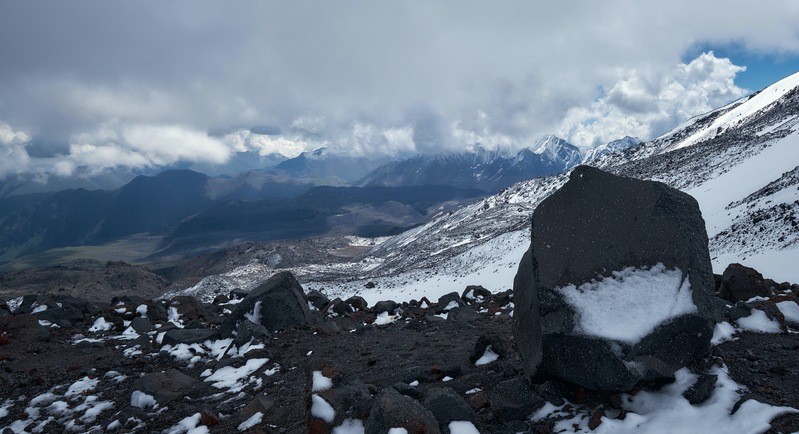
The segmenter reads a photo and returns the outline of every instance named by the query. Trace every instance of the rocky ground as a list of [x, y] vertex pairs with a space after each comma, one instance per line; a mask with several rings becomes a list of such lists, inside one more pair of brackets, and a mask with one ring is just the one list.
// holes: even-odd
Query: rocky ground
[[[636, 390], [629, 394], [599, 394], [546, 378], [538, 378], [531, 387], [522, 378], [522, 370], [511, 329], [514, 304], [510, 292], [491, 294], [477, 286], [432, 302], [425, 300], [399, 304], [388, 301], [369, 307], [361, 298], [328, 300], [320, 292], [298, 295], [294, 279], [285, 273], [283, 280], [259, 294], [234, 293], [205, 306], [188, 297], [154, 301], [132, 296], [115, 298], [110, 305], [100, 306], [62, 295], [26, 297], [19, 306], [0, 306], [0, 430], [14, 432], [298, 432], [388, 432], [389, 428], [403, 427], [409, 432], [563, 432], [614, 429], [641, 416], [635, 402], [660, 391]], [[799, 431], [799, 417], [788, 410], [754, 403], [799, 408], [799, 339], [793, 327], [798, 324], [795, 288], [775, 286], [751, 288], [765, 295], [737, 292], [750, 301], [728, 304], [726, 321], [717, 327], [711, 354], [677, 374], [674, 388], [687, 381], [674, 400], [709, 412], [726, 398], [726, 413], [736, 410], [741, 419], [775, 418], [770, 433]], [[726, 296], [743, 289], [727, 284], [719, 294]], [[307, 306], [293, 305], [286, 300], [299, 296]], [[256, 304], [276, 294], [269, 306]], [[257, 318], [262, 325], [236, 319]]]

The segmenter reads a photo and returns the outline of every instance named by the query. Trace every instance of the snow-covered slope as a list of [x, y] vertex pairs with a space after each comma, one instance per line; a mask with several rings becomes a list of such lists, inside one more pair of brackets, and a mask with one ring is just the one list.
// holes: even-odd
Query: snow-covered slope
[[[696, 118], [677, 129], [652, 141], [618, 151], [599, 155], [591, 164], [621, 175], [661, 181], [692, 194], [699, 201], [707, 226], [714, 269], [720, 273], [730, 262], [739, 262], [756, 268], [769, 278], [799, 282], [799, 206], [799, 94], [797, 74], [766, 89], [757, 95]], [[566, 174], [521, 182], [481, 201], [454, 211], [439, 214], [428, 223], [382, 242], [357, 262], [328, 266], [320, 265], [292, 269], [309, 288], [324, 288], [329, 294], [344, 296], [358, 293], [371, 302], [383, 299], [433, 298], [452, 291], [461, 291], [466, 285], [479, 284], [493, 291], [510, 288], [518, 262], [529, 243], [529, 223], [534, 207], [566, 181]], [[268, 267], [255, 264], [247, 270], [232, 270], [230, 280], [235, 280], [237, 286], [253, 285], [276, 271]], [[226, 291], [229, 285], [220, 284], [226, 277], [216, 275], [187, 292], [210, 295], [215, 290]], [[366, 282], [375, 282], [374, 288], [366, 289]]]

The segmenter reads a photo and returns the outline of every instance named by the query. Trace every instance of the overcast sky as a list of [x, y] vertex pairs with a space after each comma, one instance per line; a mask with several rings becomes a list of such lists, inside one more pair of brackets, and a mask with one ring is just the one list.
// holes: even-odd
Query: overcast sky
[[148, 2], [7, 1], [0, 3], [0, 175], [31, 170], [70, 174], [78, 167], [100, 170], [113, 167], [157, 167], [184, 161], [223, 163], [236, 151], [294, 154], [319, 145], [355, 154], [437, 152], [474, 146], [526, 146], [545, 134], [555, 134], [585, 148], [630, 134], [650, 140], [688, 118], [751, 92], [735, 81], [747, 68], [743, 61], [709, 52], [714, 47], [731, 46], [762, 60], [799, 57], [799, 1], [605, 1], [558, 1], [546, 6], [531, 1], [457, 2], [404, 1]]

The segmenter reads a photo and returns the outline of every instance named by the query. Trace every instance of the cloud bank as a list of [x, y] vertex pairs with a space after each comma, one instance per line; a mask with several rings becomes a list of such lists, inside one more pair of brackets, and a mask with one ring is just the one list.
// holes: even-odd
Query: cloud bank
[[734, 42], [755, 53], [799, 53], [799, 5], [791, 0], [769, 2], [768, 6], [737, 0], [718, 4], [680, 0], [672, 2], [582, 1], [544, 5], [520, 0], [489, 5], [478, 1], [408, 2], [381, 3], [349, 0], [342, 2], [209, 2], [200, 7], [189, 1], [120, 3], [102, 2], [15, 2], [5, 5], [0, 20], [0, 174], [28, 170], [60, 171], [155, 167], [186, 161], [223, 164], [234, 152], [281, 153], [289, 155], [320, 146], [360, 155], [435, 152], [481, 146], [525, 146], [544, 134], [555, 133], [584, 147], [626, 135], [650, 138], [693, 116], [746, 94], [733, 80], [743, 67], [708, 52], [683, 64], [681, 55], [698, 43], [710, 45]]

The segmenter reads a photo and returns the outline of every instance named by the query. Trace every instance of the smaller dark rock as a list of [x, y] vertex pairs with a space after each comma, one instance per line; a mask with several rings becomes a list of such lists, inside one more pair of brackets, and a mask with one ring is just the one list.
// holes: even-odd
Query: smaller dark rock
[[685, 391], [683, 395], [692, 405], [696, 405], [706, 401], [712, 394], [715, 388], [715, 385], [718, 379], [718, 375], [707, 374], [703, 374], [698, 377], [696, 382], [692, 387]]
[[207, 313], [203, 305], [193, 297], [187, 296], [176, 296], [170, 300], [169, 306], [176, 309], [181, 318], [186, 321], [204, 319], [207, 317]]
[[322, 293], [316, 290], [310, 290], [306, 295], [308, 300], [316, 309], [321, 310], [330, 303], [330, 299]]
[[271, 409], [273, 408], [275, 404], [274, 400], [266, 396], [261, 395], [254, 398], [239, 412], [238, 417], [239, 423], [243, 422], [252, 417], [256, 413], [269, 414]]
[[398, 382], [392, 385], [393, 388], [403, 395], [408, 396], [414, 399], [419, 400], [423, 397], [423, 393], [419, 389], [418, 387], [410, 386], [409, 384]]
[[237, 329], [237, 333], [233, 343], [238, 347], [239, 347], [255, 339], [262, 339], [267, 337], [270, 335], [267, 329], [261, 325], [248, 320], [242, 320]]
[[370, 289], [375, 288], [376, 284], [374, 282], [370, 281], [365, 284], [365, 288]]
[[208, 340], [217, 338], [218, 334], [216, 330], [208, 329], [177, 329], [168, 331], [164, 336], [162, 342], [164, 345], [189, 344], [202, 343]]
[[432, 413], [440, 425], [447, 425], [453, 421], [474, 421], [474, 412], [460, 395], [454, 390], [448, 387], [443, 387], [439, 388], [434, 388], [427, 391], [423, 404], [426, 409]]
[[359, 296], [353, 296], [344, 301], [344, 302], [353, 308], [351, 309], [358, 310], [368, 310], [368, 304], [365, 299]]
[[393, 388], [388, 388], [383, 390], [375, 397], [371, 412], [365, 424], [365, 434], [384, 434], [392, 428], [404, 428], [408, 433], [440, 434], [439, 425], [434, 416], [417, 401], [409, 397], [402, 395]]
[[222, 295], [217, 295], [213, 300], [212, 304], [217, 305], [227, 303], [231, 300], [228, 296]]
[[451, 292], [439, 298], [435, 310], [437, 314], [445, 313], [444, 312], [455, 307], [461, 307], [465, 305], [461, 298], [459, 294], [455, 292]]
[[236, 288], [231, 291], [229, 296], [230, 300], [243, 300], [249, 293], [249, 291], [244, 290], [240, 288]]
[[469, 357], [469, 361], [473, 364], [485, 354], [486, 349], [490, 347], [492, 351], [501, 357], [506, 357], [511, 348], [510, 342], [505, 338], [497, 334], [487, 334], [479, 337], [471, 354]]
[[487, 298], [491, 296], [491, 292], [487, 289], [480, 285], [468, 285], [462, 293], [461, 298], [465, 301], [473, 301], [479, 298]]
[[469, 323], [479, 321], [481, 317], [480, 314], [470, 307], [466, 306], [462, 307], [457, 307], [452, 309], [448, 312], [447, 321], [462, 322]]
[[396, 302], [389, 300], [384, 301], [379, 301], [373, 306], [373, 310], [375, 314], [379, 314], [384, 312], [388, 312], [390, 314], [394, 313], [398, 306]]
[[605, 415], [604, 411], [600, 409], [596, 409], [592, 414], [588, 422], [588, 426], [590, 430], [594, 430], [599, 427], [602, 421], [601, 420]]
[[770, 295], [770, 291], [763, 277], [757, 270], [735, 263], [729, 265], [725, 270], [723, 274], [719, 292], [720, 297], [733, 302], [744, 301], [757, 296], [762, 296], [766, 297]]
[[534, 393], [528, 385], [523, 379], [517, 377], [503, 381], [496, 385], [489, 393], [489, 400], [492, 411], [501, 419], [506, 420], [524, 420], [546, 401], [542, 398]]
[[328, 309], [332, 309], [335, 314], [342, 316], [348, 316], [354, 312], [352, 307], [347, 303], [343, 301], [338, 297], [330, 302]]
[[180, 398], [202, 387], [202, 382], [184, 374], [174, 369], [170, 369], [162, 373], [153, 373], [145, 375], [135, 380], [133, 384], [133, 390], [138, 390], [154, 397], [158, 402], [162, 403], [172, 401]]
[[144, 334], [154, 330], [154, 326], [152, 324], [147, 318], [137, 317], [131, 320], [130, 326], [139, 334]]

